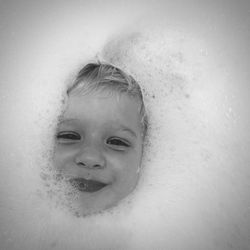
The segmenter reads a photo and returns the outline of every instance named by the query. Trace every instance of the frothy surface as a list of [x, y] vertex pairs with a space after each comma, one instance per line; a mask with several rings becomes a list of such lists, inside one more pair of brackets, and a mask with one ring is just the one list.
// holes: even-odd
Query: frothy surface
[[[130, 16], [123, 8], [117, 9], [108, 5], [99, 14], [95, 12], [97, 6], [77, 4], [73, 6], [62, 5], [57, 13], [58, 6], [41, 5], [38, 6], [29, 5], [30, 15], [25, 18], [25, 5], [19, 13], [16, 8], [10, 4], [0, 9], [9, 12], [12, 20], [5, 38], [4, 63], [1, 96], [1, 113], [2, 117], [1, 132], [2, 139], [1, 160], [2, 177], [1, 188], [1, 248], [6, 249], [80, 249], [84, 246], [88, 249], [151, 249], [155, 248], [186, 249], [246, 249], [249, 245], [249, 157], [249, 117], [248, 84], [249, 76], [246, 72], [248, 63], [246, 42], [249, 38], [247, 20], [242, 13], [245, 7], [227, 6], [186, 6], [180, 9], [170, 4], [159, 4], [158, 9], [163, 8], [169, 18], [151, 18], [157, 16], [153, 11], [148, 24], [137, 33], [114, 36], [105, 43], [110, 34], [119, 30], [119, 24], [104, 33], [121, 16], [123, 25]], [[44, 184], [40, 176], [41, 168], [47, 169], [53, 149], [52, 140], [57, 116], [62, 108], [62, 94], [73, 73], [98, 52], [106, 60], [120, 66], [130, 72], [138, 80], [145, 90], [145, 99], [150, 115], [150, 127], [142, 178], [134, 195], [112, 211], [86, 218], [79, 218], [49, 202], [44, 194]], [[51, 184], [50, 191], [63, 188], [50, 182], [49, 175], [42, 175]], [[108, 18], [108, 7], [116, 11], [112, 20]], [[21, 30], [17, 22], [22, 20], [25, 28]], [[41, 18], [40, 10], [50, 18]], [[205, 13], [205, 18], [193, 13]], [[75, 15], [70, 14], [69, 9], [74, 11]], [[18, 18], [14, 18], [14, 9]], [[34, 19], [35, 13], [40, 18]], [[30, 28], [32, 22], [35, 28]]]

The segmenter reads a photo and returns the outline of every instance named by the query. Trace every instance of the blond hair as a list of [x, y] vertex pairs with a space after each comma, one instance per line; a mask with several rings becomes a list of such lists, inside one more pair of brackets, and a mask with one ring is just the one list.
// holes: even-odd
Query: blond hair
[[85, 66], [81, 69], [77, 75], [73, 85], [68, 88], [67, 93], [68, 95], [72, 93], [84, 93], [93, 91], [101, 89], [109, 89], [119, 93], [125, 93], [140, 102], [140, 112], [142, 125], [143, 127], [144, 135], [146, 134], [148, 121], [145, 107], [143, 99], [143, 95], [141, 89], [139, 85], [133, 77], [117, 67], [107, 63], [103, 63], [98, 61], [97, 63], [90, 63]]

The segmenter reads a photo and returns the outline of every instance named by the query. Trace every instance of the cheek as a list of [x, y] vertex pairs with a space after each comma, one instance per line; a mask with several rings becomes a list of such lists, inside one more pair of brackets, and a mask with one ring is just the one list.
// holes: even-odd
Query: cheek
[[129, 170], [136, 168], [140, 165], [141, 160], [141, 156], [142, 156], [141, 152], [140, 152], [136, 150], [126, 153], [119, 153], [114, 155], [110, 157], [110, 161], [113, 166], [118, 170], [130, 169]]
[[133, 180], [138, 178], [138, 168], [140, 167], [141, 155], [140, 155], [133, 153], [134, 154], [129, 154], [124, 156], [118, 157], [112, 160], [113, 172], [116, 177], [118, 180], [122, 180], [122, 182], [128, 182], [133, 181]]
[[64, 168], [64, 167], [68, 162], [72, 161], [72, 157], [70, 155], [68, 149], [66, 153], [62, 148], [58, 147], [55, 150], [53, 159], [54, 165], [56, 169], [60, 169]]
[[139, 178], [139, 176], [136, 165], [133, 165], [133, 166], [128, 163], [127, 163], [122, 170], [117, 173], [117, 186], [119, 190], [119, 192], [126, 196], [127, 195], [135, 189], [133, 188], [135, 188]]

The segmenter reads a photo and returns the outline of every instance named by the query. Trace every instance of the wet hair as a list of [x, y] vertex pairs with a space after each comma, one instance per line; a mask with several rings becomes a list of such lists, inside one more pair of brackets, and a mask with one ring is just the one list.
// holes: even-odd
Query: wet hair
[[143, 131], [144, 137], [146, 133], [148, 121], [142, 93], [140, 86], [133, 77], [125, 72], [119, 68], [110, 64], [101, 62], [95, 63], [90, 63], [86, 65], [81, 69], [77, 75], [75, 80], [72, 85], [67, 89], [67, 94], [82, 93], [90, 92], [94, 91], [108, 89], [120, 93], [124, 93], [131, 97], [136, 99], [140, 104], [140, 108], [141, 122], [143, 127]]

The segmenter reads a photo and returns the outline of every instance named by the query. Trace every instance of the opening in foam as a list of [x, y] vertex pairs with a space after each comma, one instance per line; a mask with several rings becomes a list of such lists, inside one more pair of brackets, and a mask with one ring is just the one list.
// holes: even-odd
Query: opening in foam
[[[143, 94], [138, 84], [132, 76], [128, 75], [120, 69], [106, 62], [92, 62], [84, 67], [65, 92], [61, 111], [58, 117], [55, 131], [53, 152], [50, 156], [51, 163], [47, 166], [41, 176], [47, 188], [48, 197], [60, 208], [68, 210], [76, 216], [86, 216], [106, 211], [113, 211], [121, 204], [129, 203], [137, 186], [141, 173], [143, 163], [143, 152], [146, 147], [147, 117], [143, 99]], [[79, 91], [79, 84], [100, 84], [91, 91]]]

